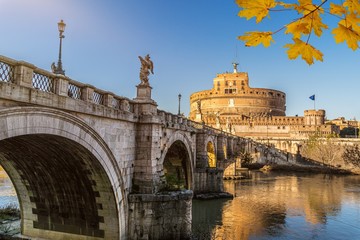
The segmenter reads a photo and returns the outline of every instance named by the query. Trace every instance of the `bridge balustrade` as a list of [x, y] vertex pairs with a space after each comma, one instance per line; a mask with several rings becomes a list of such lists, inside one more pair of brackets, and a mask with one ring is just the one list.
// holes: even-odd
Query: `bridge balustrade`
[[33, 65], [23, 61], [17, 61], [0, 55], [0, 82], [5, 82], [35, 89], [41, 91], [58, 95], [72, 98], [72, 99], [85, 101], [104, 106], [116, 109], [134, 113], [134, 102], [130, 99], [113, 94], [96, 88], [90, 85], [75, 81], [65, 76], [57, 74], [38, 68]]
[[68, 85], [68, 96], [74, 99], [78, 99], [80, 100], [82, 96], [81, 95], [81, 87], [76, 85], [77, 84], [69, 82]]
[[51, 76], [43, 72], [43, 71], [38, 70], [33, 72], [32, 81], [32, 87], [38, 90], [47, 92], [51, 93], [55, 93], [55, 90], [54, 77]]
[[7, 82], [13, 82], [14, 80], [14, 67], [4, 62], [0, 62], [0, 81]]

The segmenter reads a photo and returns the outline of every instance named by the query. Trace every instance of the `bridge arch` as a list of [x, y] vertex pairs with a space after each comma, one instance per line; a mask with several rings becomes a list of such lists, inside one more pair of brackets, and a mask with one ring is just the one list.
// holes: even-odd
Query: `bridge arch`
[[7, 172], [12, 180], [18, 195], [22, 215], [21, 222], [22, 233], [29, 236], [56, 239], [72, 238], [83, 239], [101, 238], [118, 239], [126, 236], [127, 205], [121, 172], [111, 151], [98, 133], [82, 120], [70, 114], [58, 110], [40, 107], [14, 107], [0, 110], [0, 163]]
[[165, 177], [169, 177], [171, 173], [175, 177], [175, 181], [183, 182], [184, 188], [193, 190], [194, 186], [193, 185], [194, 181], [193, 170], [193, 156], [194, 154], [191, 147], [191, 141], [186, 134], [179, 131], [177, 131], [171, 135], [165, 144], [160, 162], [163, 167], [163, 172]]
[[216, 168], [217, 166], [217, 146], [215, 143], [215, 139], [209, 136], [206, 141], [205, 148], [206, 154], [207, 152], [208, 167], [212, 168]]

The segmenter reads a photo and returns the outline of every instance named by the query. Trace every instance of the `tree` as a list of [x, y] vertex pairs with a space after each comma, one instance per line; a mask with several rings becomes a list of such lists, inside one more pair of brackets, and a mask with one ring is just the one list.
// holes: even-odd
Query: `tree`
[[340, 137], [345, 138], [350, 136], [350, 137], [354, 136], [353, 137], [359, 136], [359, 129], [354, 127], [347, 127], [341, 130], [340, 131]]
[[334, 136], [328, 136], [324, 138], [316, 134], [312, 136], [309, 136], [309, 138], [304, 145], [301, 151], [302, 156], [319, 162], [325, 164], [331, 165], [335, 165], [339, 162], [341, 161], [341, 156], [342, 150], [341, 146], [333, 142]]
[[256, 23], [262, 22], [265, 17], [270, 17], [270, 13], [289, 11], [295, 13], [297, 17], [293, 20], [286, 23], [278, 29], [274, 31], [255, 31], [247, 32], [243, 35], [238, 37], [238, 39], [244, 41], [246, 46], [257, 46], [261, 44], [266, 47], [270, 46], [274, 41], [273, 36], [278, 33], [284, 30], [286, 34], [292, 35], [292, 43], [288, 43], [283, 47], [288, 48], [287, 52], [289, 59], [295, 59], [300, 56], [310, 65], [314, 63], [314, 59], [319, 61], [323, 61], [323, 53], [319, 50], [310, 44], [310, 37], [314, 34], [318, 37], [322, 36], [324, 30], [328, 29], [329, 25], [324, 22], [323, 18], [325, 14], [332, 16], [338, 20], [337, 25], [332, 28], [332, 32], [336, 43], [346, 42], [349, 48], [355, 50], [359, 48], [360, 34], [360, 2], [357, 0], [341, 0], [337, 1], [321, 0], [316, 1], [310, 0], [300, 0], [296, 3], [292, 1], [260, 0], [236, 0], [237, 5], [240, 7], [239, 16], [247, 19], [256, 18]]
[[343, 158], [346, 163], [349, 163], [359, 168], [360, 166], [360, 150], [358, 145], [356, 144], [357, 145], [348, 146], [346, 147], [344, 152], [343, 154]]

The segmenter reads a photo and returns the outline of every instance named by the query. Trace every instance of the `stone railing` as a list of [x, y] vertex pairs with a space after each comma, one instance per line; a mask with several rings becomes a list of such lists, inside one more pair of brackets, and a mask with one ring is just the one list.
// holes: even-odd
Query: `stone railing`
[[158, 110], [157, 114], [161, 117], [161, 121], [166, 127], [170, 127], [181, 129], [186, 128], [190, 128], [198, 130], [206, 131], [208, 133], [216, 135], [225, 135], [223, 136], [238, 138], [243, 139], [243, 138], [219, 129], [214, 128], [210, 126], [208, 126], [203, 123], [196, 122], [189, 119], [184, 116], [180, 115], [173, 114], [162, 110]]
[[25, 87], [32, 88], [41, 91], [55, 94], [83, 101], [90, 102], [95, 104], [129, 112], [134, 112], [134, 101], [127, 98], [115, 95], [115, 94], [98, 89], [90, 85], [75, 81], [63, 75], [55, 74], [37, 67], [29, 63], [22, 61], [17, 61], [0, 55], [0, 83], [3, 82], [19, 85]]

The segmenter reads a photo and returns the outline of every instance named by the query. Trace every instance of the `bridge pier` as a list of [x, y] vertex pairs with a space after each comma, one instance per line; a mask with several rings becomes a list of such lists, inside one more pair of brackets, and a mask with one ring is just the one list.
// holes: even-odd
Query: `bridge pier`
[[183, 190], [185, 191], [170, 192], [166, 192], [154, 194], [129, 194], [129, 227], [130, 239], [188, 239], [190, 238], [192, 218], [192, 200], [193, 194], [191, 190]]
[[[188, 239], [191, 233], [192, 203], [193, 194], [191, 190], [173, 191], [166, 191], [166, 182], [164, 179], [164, 165], [161, 159], [165, 159], [163, 150], [159, 146], [164, 135], [163, 128], [160, 117], [157, 113], [157, 105], [155, 101], [151, 99], [151, 87], [144, 85], [137, 85], [137, 97], [134, 99], [136, 112], [139, 118], [136, 128], [136, 141], [137, 147], [136, 158], [134, 162], [134, 172], [132, 182], [132, 192], [128, 195], [129, 213], [129, 239]], [[176, 159], [177, 162], [187, 161], [181, 157], [176, 155], [171, 157]]]

